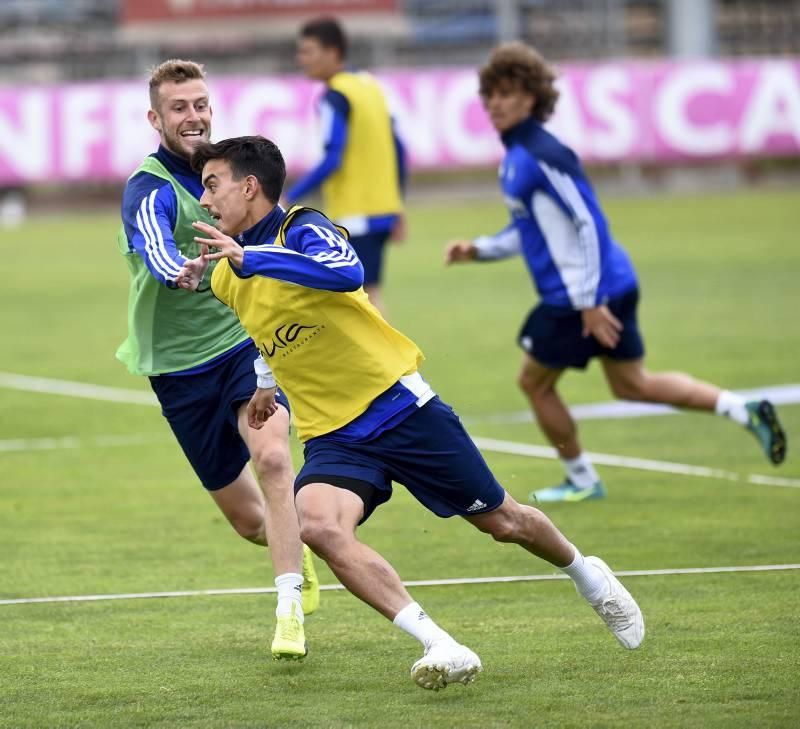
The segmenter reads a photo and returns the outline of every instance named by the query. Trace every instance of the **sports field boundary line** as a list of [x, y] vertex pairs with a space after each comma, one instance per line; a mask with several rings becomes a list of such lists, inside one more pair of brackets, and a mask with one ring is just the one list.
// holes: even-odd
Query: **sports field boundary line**
[[[158, 406], [157, 399], [153, 393], [145, 390], [105, 386], [82, 382], [32, 376], [16, 373], [0, 371], [0, 388], [131, 404]], [[621, 400], [607, 402], [587, 403], [569, 407], [571, 414], [578, 420], [632, 418], [680, 414], [686, 411], [662, 405]], [[776, 405], [800, 403], [800, 385], [795, 383], [735, 391], [748, 399], [768, 399]], [[461, 419], [468, 425], [477, 424], [511, 424], [533, 422], [533, 416], [530, 410], [482, 415], [462, 415]]]
[[[105, 594], [95, 595], [0, 599], [0, 606], [7, 605], [88, 602], [141, 599], [191, 597], [256, 595], [277, 593], [276, 587], [259, 587], [257, 588], [237, 588], [135, 593]], [[772, 565], [756, 565], [635, 570], [619, 570], [614, 573], [619, 577], [673, 576], [683, 575], [766, 572], [800, 570], [800, 564], [774, 564]], [[410, 587], [445, 586], [565, 580], [570, 579], [566, 574], [527, 575], [404, 581], [403, 586]], [[320, 585], [322, 591], [345, 590], [344, 586], [340, 584]]]
[[[609, 401], [574, 405], [568, 407], [570, 413], [575, 420], [600, 420], [636, 418], [684, 414], [692, 411], [676, 408], [666, 405], [624, 400]], [[744, 390], [736, 390], [735, 393], [749, 400], [769, 400], [775, 405], [791, 405], [800, 403], [800, 384], [784, 384]], [[532, 423], [535, 419], [531, 410], [527, 409], [518, 411], [462, 416], [462, 421], [467, 425], [510, 425]]]
[[[742, 474], [709, 467], [599, 453], [587, 452], [588, 456], [596, 463], [607, 466], [672, 474], [694, 476], [760, 485], [794, 488], [800, 488], [800, 479], [796, 479], [759, 474]], [[75, 436], [0, 440], [0, 454], [67, 449], [77, 449], [85, 447], [126, 447], [166, 442], [162, 437], [151, 434], [111, 434], [107, 435], [81, 437]], [[553, 460], [557, 458], [556, 450], [546, 446], [478, 437], [472, 437], [473, 441], [479, 449], [513, 455]]]
[[[796, 479], [758, 474], [748, 474], [744, 475], [721, 469], [673, 462], [614, 455], [587, 451], [586, 456], [596, 464], [613, 467], [716, 479], [759, 485], [793, 488], [800, 488], [800, 479]], [[470, 437], [480, 450], [527, 457], [554, 460], [559, 457], [553, 447], [474, 436]]]

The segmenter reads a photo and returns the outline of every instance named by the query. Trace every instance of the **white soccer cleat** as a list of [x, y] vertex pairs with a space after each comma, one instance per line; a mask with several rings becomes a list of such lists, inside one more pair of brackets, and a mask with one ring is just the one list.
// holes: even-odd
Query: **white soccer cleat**
[[589, 556], [584, 559], [602, 571], [606, 578], [609, 589], [607, 596], [598, 602], [590, 603], [592, 607], [603, 620], [615, 636], [621, 645], [630, 650], [637, 648], [643, 640], [645, 632], [644, 620], [640, 608], [628, 591], [616, 577], [604, 561], [595, 556]]
[[412, 666], [411, 675], [415, 682], [422, 688], [437, 691], [444, 688], [450, 683], [461, 683], [466, 685], [474, 681], [478, 673], [482, 671], [482, 666], [480, 660], [476, 654], [468, 648], [451, 640], [439, 640], [426, 649], [425, 655]]

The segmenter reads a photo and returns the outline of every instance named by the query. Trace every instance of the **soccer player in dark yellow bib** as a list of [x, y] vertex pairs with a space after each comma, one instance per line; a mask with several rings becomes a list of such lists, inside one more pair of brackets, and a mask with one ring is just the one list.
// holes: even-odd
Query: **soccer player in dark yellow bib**
[[377, 79], [363, 69], [353, 69], [348, 66], [348, 38], [342, 25], [332, 16], [308, 20], [300, 30], [297, 45], [297, 61], [307, 76], [326, 85], [318, 104], [323, 151], [323, 158], [284, 194], [288, 205], [298, 203], [319, 187], [324, 211], [334, 222], [347, 228], [350, 234], [349, 242], [361, 261], [364, 271], [363, 287], [378, 311], [385, 312], [381, 290], [386, 245], [388, 241], [400, 242], [405, 236], [402, 195], [406, 177], [406, 158], [405, 149], [392, 118], [386, 97]]
[[[422, 643], [424, 654], [411, 668], [412, 677], [420, 687], [437, 690], [455, 682], [469, 684], [482, 669], [478, 656], [435, 623], [405, 589], [396, 571], [383, 557], [357, 538], [355, 529], [392, 495], [392, 481], [402, 484], [425, 507], [440, 517], [459, 516], [496, 540], [516, 544], [563, 570], [625, 648], [637, 648], [644, 637], [644, 621], [636, 602], [599, 557], [584, 557], [539, 509], [519, 504], [500, 486], [452, 409], [438, 398], [417, 370], [424, 356], [412, 341], [388, 324], [369, 301], [362, 287], [363, 267], [346, 240], [348, 235], [315, 209], [296, 207], [285, 211], [279, 204], [286, 169], [279, 148], [262, 137], [241, 137], [198, 146], [192, 158], [193, 169], [201, 173], [204, 192], [200, 202], [218, 224], [194, 223], [201, 255], [184, 263], [177, 285], [195, 290], [212, 260], [219, 261], [211, 277], [212, 292], [234, 311], [262, 353], [262, 372], [271, 372], [289, 399], [300, 439], [304, 442], [305, 463], [295, 481], [295, 496], [302, 540], [326, 563], [349, 591]], [[250, 427], [260, 428], [273, 411], [274, 388], [258, 388], [247, 408]]]

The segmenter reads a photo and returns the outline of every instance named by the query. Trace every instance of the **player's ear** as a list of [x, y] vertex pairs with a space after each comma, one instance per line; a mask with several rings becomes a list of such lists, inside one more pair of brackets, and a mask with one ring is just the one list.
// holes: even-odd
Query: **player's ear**
[[245, 185], [244, 190], [245, 198], [249, 201], [254, 199], [260, 191], [260, 185], [257, 178], [253, 175], [248, 175], [245, 179]]
[[162, 131], [159, 117], [156, 111], [150, 109], [147, 113], [147, 117], [150, 124], [156, 131], [160, 133]]

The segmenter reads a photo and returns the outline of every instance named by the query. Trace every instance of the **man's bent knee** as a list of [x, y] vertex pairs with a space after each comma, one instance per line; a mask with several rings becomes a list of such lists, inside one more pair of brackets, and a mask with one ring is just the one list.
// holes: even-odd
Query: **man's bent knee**
[[306, 544], [317, 554], [324, 558], [326, 554], [335, 551], [340, 544], [352, 535], [334, 520], [305, 515], [301, 520], [300, 527], [300, 540]]
[[518, 537], [519, 531], [517, 521], [514, 515], [503, 509], [502, 511], [498, 510], [487, 515], [488, 518], [472, 520], [474, 525], [481, 531], [491, 535], [495, 541], [502, 542], [515, 542]]
[[264, 515], [250, 514], [239, 514], [228, 517], [231, 525], [239, 536], [255, 544], [262, 546], [267, 546], [266, 530], [265, 526]]
[[251, 461], [260, 481], [264, 487], [268, 488], [275, 483], [291, 482], [293, 478], [293, 468], [287, 442], [281, 440], [277, 440], [267, 444], [256, 452], [251, 452]]

